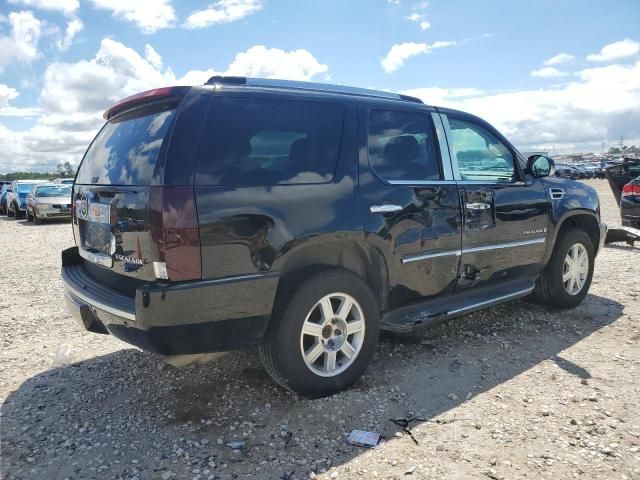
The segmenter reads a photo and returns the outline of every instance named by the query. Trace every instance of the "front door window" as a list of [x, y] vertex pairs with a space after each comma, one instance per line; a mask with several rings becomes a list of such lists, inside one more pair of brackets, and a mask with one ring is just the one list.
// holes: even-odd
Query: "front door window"
[[461, 180], [496, 182], [511, 182], [515, 180], [515, 173], [514, 158], [510, 150], [491, 133], [479, 125], [467, 121], [449, 118], [453, 146], [459, 168]]

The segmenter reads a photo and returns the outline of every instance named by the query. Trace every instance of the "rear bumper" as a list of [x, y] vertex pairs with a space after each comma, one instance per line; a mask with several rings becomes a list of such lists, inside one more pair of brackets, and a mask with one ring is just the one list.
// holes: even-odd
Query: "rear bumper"
[[622, 224], [634, 227], [640, 226], [640, 199], [636, 196], [632, 197], [622, 197], [620, 204], [620, 208]]
[[222, 279], [168, 284], [149, 283], [138, 288], [132, 297], [101, 284], [87, 272], [82, 258], [75, 247], [63, 252], [62, 279], [65, 287], [68, 306], [83, 328], [96, 333], [109, 333], [126, 342], [145, 350], [165, 355], [204, 353], [233, 350], [260, 344], [267, 327], [277, 287], [278, 274], [250, 275]]

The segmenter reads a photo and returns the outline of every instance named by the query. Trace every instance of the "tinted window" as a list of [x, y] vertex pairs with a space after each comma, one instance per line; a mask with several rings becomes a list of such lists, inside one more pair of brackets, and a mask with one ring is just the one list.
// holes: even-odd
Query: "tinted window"
[[429, 116], [427, 114], [381, 110], [371, 110], [369, 117], [369, 125], [368, 144], [370, 164], [377, 174], [387, 180], [437, 180], [441, 179], [438, 157], [435, 150], [435, 144]]
[[462, 180], [513, 181], [515, 176], [514, 158], [509, 149], [490, 132], [483, 127], [471, 122], [449, 118], [449, 122], [451, 130], [453, 147], [456, 155]]
[[207, 119], [199, 153], [196, 183], [206, 185], [266, 185], [304, 183], [325, 183], [333, 178], [339, 153], [343, 119], [343, 109], [336, 104], [306, 101], [289, 101], [254, 98], [222, 97], [214, 100]]
[[175, 114], [175, 108], [164, 105], [137, 110], [117, 117], [106, 124], [98, 134], [84, 157], [78, 173], [77, 183], [84, 184], [143, 185], [150, 184], [160, 149], [164, 138]]

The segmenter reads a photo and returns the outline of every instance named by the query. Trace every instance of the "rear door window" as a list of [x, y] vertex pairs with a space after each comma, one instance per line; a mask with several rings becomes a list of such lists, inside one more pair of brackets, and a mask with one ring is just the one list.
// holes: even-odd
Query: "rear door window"
[[339, 155], [343, 122], [343, 108], [338, 104], [308, 101], [239, 97], [219, 97], [213, 103], [207, 118], [199, 152], [196, 181], [200, 185], [248, 185], [307, 184], [325, 183], [332, 180]]
[[370, 112], [369, 117], [368, 147], [370, 164], [376, 173], [385, 180], [392, 181], [416, 181], [441, 180], [441, 174], [438, 157], [435, 148], [434, 135], [430, 117], [425, 113], [396, 111], [376, 109]]
[[175, 114], [175, 104], [161, 104], [138, 109], [118, 116], [108, 122], [98, 134], [87, 151], [79, 170], [76, 183], [81, 184], [126, 185], [150, 185], [161, 147]]

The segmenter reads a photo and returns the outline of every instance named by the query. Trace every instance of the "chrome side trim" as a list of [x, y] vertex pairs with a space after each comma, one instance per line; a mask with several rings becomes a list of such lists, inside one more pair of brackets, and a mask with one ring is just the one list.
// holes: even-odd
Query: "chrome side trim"
[[463, 252], [460, 250], [449, 250], [451, 251], [446, 251], [431, 253], [427, 253], [409, 256], [401, 259], [402, 264], [423, 260], [442, 257], [453, 256], [460, 256]]
[[461, 174], [460, 174], [458, 162], [454, 147], [453, 146], [453, 139], [451, 129], [448, 118], [445, 114], [440, 114], [441, 121], [444, 127], [445, 136], [446, 136], [451, 165], [453, 177], [454, 180], [461, 180]]
[[444, 177], [445, 180], [453, 180], [453, 174], [451, 166], [451, 159], [443, 124], [439, 114], [433, 111], [431, 114], [435, 129], [440, 151]]
[[487, 305], [491, 304], [521, 297], [527, 295], [533, 291], [535, 287], [533, 286], [526, 289], [521, 290], [505, 295], [494, 298], [456, 309], [447, 312], [447, 315], [456, 315], [463, 312], [481, 307]]
[[533, 239], [495, 244], [478, 247], [465, 248], [460, 250], [450, 250], [430, 253], [428, 252], [408, 256], [401, 259], [401, 263], [404, 264], [417, 261], [449, 256], [460, 256], [467, 253], [473, 253], [485, 251], [531, 245], [538, 244], [546, 242], [546, 237], [540, 237]]
[[513, 186], [523, 186], [527, 185], [524, 182], [520, 181], [511, 182], [507, 181], [498, 181], [490, 180], [492, 181], [486, 180], [488, 181], [480, 180], [460, 180], [456, 182], [460, 185], [490, 185]]
[[546, 242], [546, 237], [540, 237], [528, 240], [508, 242], [497, 244], [487, 245], [478, 247], [464, 248], [462, 251], [463, 254], [468, 253], [473, 253], [492, 250], [499, 249], [510, 248], [530, 245], [544, 243]]
[[75, 287], [69, 282], [64, 282], [65, 288], [73, 295], [89, 305], [112, 314], [125, 319], [135, 322], [136, 320], [135, 313], [131, 313], [127, 311], [121, 310], [105, 304], [94, 298], [90, 297]]
[[431, 185], [435, 186], [442, 185], [454, 185], [457, 183], [453, 180], [386, 180], [391, 185], [412, 185], [427, 186]]
[[93, 253], [87, 250], [80, 246], [78, 250], [80, 256], [86, 260], [91, 262], [97, 264], [111, 268], [113, 265], [113, 260], [110, 255]]

